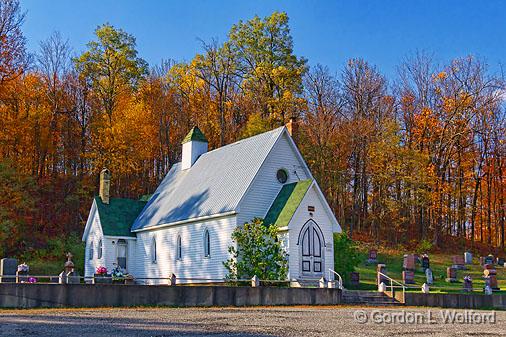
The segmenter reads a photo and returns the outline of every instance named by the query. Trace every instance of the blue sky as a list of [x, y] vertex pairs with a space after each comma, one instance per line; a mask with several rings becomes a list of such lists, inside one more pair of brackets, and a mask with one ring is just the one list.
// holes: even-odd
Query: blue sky
[[69, 39], [76, 53], [84, 50], [86, 42], [93, 38], [93, 32], [97, 25], [108, 22], [136, 36], [140, 56], [153, 65], [164, 59], [189, 60], [200, 50], [199, 38], [206, 40], [216, 38], [223, 41], [232, 25], [240, 20], [247, 20], [255, 15], [266, 16], [275, 11], [286, 11], [289, 16], [296, 55], [307, 57], [311, 66], [320, 63], [328, 66], [333, 70], [340, 70], [348, 58], [361, 57], [375, 65], [391, 79], [395, 75], [397, 66], [404, 57], [418, 50], [424, 50], [433, 54], [438, 61], [445, 62], [453, 58], [470, 54], [486, 59], [493, 71], [498, 71], [501, 63], [506, 65], [506, 1], [476, 1], [462, 0], [416, 1], [412, 0], [396, 1], [243, 1], [151, 1], [129, 0], [118, 1], [106, 0], [71, 1], [57, 0], [46, 1], [28, 0], [22, 2], [23, 8], [28, 12], [24, 29], [30, 51], [36, 51], [40, 42], [56, 30]]

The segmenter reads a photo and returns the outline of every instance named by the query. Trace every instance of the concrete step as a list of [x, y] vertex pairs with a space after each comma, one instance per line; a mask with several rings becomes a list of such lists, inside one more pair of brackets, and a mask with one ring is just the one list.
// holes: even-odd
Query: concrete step
[[401, 305], [401, 303], [383, 293], [371, 291], [360, 291], [344, 290], [342, 296], [343, 304], [362, 305], [382, 306], [389, 305], [387, 306], [396, 305]]

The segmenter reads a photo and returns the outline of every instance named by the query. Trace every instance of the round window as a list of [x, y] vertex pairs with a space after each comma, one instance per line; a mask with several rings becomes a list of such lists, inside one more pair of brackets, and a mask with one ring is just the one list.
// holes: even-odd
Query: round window
[[285, 184], [288, 178], [288, 175], [286, 171], [287, 170], [281, 169], [280, 168], [277, 172], [277, 179], [280, 183]]

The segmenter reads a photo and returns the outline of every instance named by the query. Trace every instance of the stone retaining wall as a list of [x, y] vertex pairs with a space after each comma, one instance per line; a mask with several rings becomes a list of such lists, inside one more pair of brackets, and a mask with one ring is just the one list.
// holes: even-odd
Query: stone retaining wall
[[304, 288], [246, 287], [204, 286], [151, 286], [129, 285], [112, 285], [102, 284], [98, 285], [70, 284], [65, 285], [55, 284], [0, 284], [0, 308], [75, 307], [105, 307], [128, 306], [243, 306], [270, 305], [332, 305], [341, 303], [341, 290], [337, 289]]
[[482, 295], [484, 294], [443, 294], [431, 293], [427, 294], [406, 292], [405, 297], [405, 305], [412, 306], [440, 307], [447, 308], [484, 309], [506, 309], [506, 294]]

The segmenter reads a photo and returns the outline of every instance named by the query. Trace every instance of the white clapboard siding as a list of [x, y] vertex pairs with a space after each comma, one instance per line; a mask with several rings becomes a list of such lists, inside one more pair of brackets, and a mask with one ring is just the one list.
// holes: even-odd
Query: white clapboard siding
[[310, 176], [304, 167], [304, 163], [298, 158], [296, 151], [290, 143], [291, 141], [288, 137], [286, 131], [278, 140], [267, 157], [264, 162], [239, 206], [238, 224], [241, 225], [249, 221], [255, 217], [264, 217], [281, 189], [283, 185], [278, 182], [276, 174], [279, 169], [285, 169], [288, 173], [288, 183], [296, 182], [300, 180], [305, 180], [310, 178]]
[[[288, 245], [289, 257], [289, 279], [296, 279], [302, 278], [300, 267], [300, 256], [299, 245], [297, 244], [299, 233], [306, 222], [311, 219], [316, 222], [323, 232], [325, 245], [324, 254], [325, 259], [323, 272], [327, 279], [329, 269], [333, 269], [334, 258], [333, 249], [333, 220], [326, 210], [324, 205], [320, 197], [315, 184], [313, 184], [307, 192], [289, 224], [289, 240]], [[314, 206], [315, 210], [312, 217], [309, 215], [308, 206]]]
[[[217, 219], [167, 227], [137, 233], [135, 266], [131, 273], [137, 278], [169, 278], [173, 273], [179, 279], [178, 283], [201, 282], [205, 280], [183, 280], [188, 278], [195, 279], [221, 279], [225, 278], [227, 271], [222, 263], [229, 258], [228, 247], [233, 244], [231, 237], [232, 233], [236, 226], [236, 215]], [[204, 257], [204, 232], [207, 227], [209, 231], [211, 244], [210, 251], [210, 257]], [[176, 260], [177, 235], [181, 235], [182, 249], [182, 260]], [[157, 257], [156, 263], [152, 262], [151, 250], [153, 237], [156, 241]], [[139, 281], [143, 283], [154, 284], [167, 283], [167, 279], [162, 280]]]
[[[90, 227], [88, 234], [86, 238], [86, 245], [85, 249], [86, 253], [85, 266], [85, 277], [92, 277], [95, 271], [98, 266], [104, 266], [106, 263], [106, 251], [105, 247], [108, 246], [105, 244], [99, 216], [96, 207], [92, 207], [92, 211], [90, 213], [89, 225]], [[98, 246], [100, 240], [103, 240], [103, 251], [102, 258], [98, 260]], [[90, 259], [91, 245], [93, 243], [93, 254], [92, 259]]]

